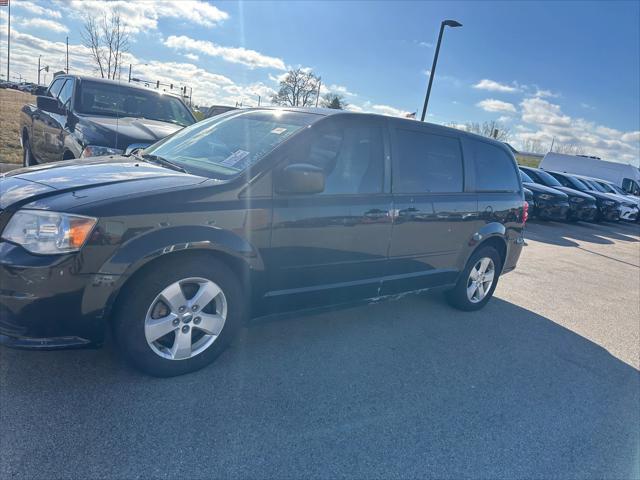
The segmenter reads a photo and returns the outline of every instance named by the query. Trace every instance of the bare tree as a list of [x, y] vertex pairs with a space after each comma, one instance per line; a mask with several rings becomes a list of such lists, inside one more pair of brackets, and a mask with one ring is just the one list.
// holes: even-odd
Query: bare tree
[[490, 121], [486, 121], [481, 124], [477, 122], [466, 122], [465, 127], [466, 131], [487, 137], [493, 138], [499, 141], [507, 141], [511, 136], [511, 132], [509, 128], [502, 124], [494, 120]]
[[343, 95], [331, 93], [326, 93], [321, 101], [321, 105], [326, 108], [335, 109], [344, 109], [349, 105], [344, 99]]
[[309, 70], [305, 70], [298, 68], [288, 72], [285, 78], [280, 83], [279, 91], [272, 98], [272, 103], [276, 105], [304, 107], [310, 107], [315, 106], [316, 101], [320, 84], [320, 79]]
[[108, 15], [105, 11], [100, 18], [89, 14], [85, 16], [82, 34], [83, 43], [90, 51], [92, 59], [96, 67], [102, 78], [106, 78], [115, 79], [120, 72], [123, 54], [127, 53], [129, 48], [129, 32], [124, 23], [119, 11], [115, 10]]
[[539, 139], [524, 139], [521, 143], [521, 149], [523, 152], [534, 153], [547, 153], [548, 150]]
[[580, 145], [573, 143], [556, 143], [553, 148], [554, 152], [573, 155], [585, 155], [585, 149]]

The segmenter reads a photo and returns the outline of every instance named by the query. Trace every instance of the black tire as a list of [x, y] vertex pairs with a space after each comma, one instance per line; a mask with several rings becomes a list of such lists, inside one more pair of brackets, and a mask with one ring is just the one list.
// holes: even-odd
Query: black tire
[[[498, 282], [500, 274], [502, 270], [502, 260], [496, 249], [490, 246], [484, 246], [475, 251], [469, 259], [464, 269], [461, 273], [455, 287], [451, 290], [447, 292], [447, 298], [451, 306], [464, 311], [471, 311], [478, 310], [484, 307], [492, 297]], [[471, 271], [482, 258], [491, 258], [494, 268], [494, 279], [488, 291], [482, 300], [475, 302], [471, 301], [467, 294], [467, 288], [469, 284]]]
[[23, 167], [27, 167], [39, 164], [35, 159], [32, 152], [28, 136], [25, 135], [23, 142]]
[[[243, 325], [248, 311], [248, 300], [244, 293], [237, 275], [221, 261], [206, 255], [190, 255], [167, 259], [153, 266], [134, 279], [132, 284], [127, 284], [124, 296], [115, 308], [114, 323], [115, 338], [119, 348], [132, 365], [142, 371], [153, 376], [168, 377], [180, 375], [196, 371], [210, 364], [226, 349]], [[156, 297], [168, 286], [184, 278], [199, 277], [213, 282], [219, 286], [226, 297], [227, 307], [227, 317], [221, 332], [210, 346], [200, 353], [188, 359], [174, 360], [164, 358], [153, 351], [145, 336], [145, 318]]]

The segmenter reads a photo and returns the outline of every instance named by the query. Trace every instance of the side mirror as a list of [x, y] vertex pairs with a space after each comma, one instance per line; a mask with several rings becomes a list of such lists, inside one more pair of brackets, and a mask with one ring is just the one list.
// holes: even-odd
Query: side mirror
[[40, 110], [51, 113], [62, 115], [66, 115], [66, 109], [62, 106], [57, 98], [50, 97], [46, 96], [37, 96], [37, 106]]
[[313, 194], [323, 192], [325, 188], [325, 175], [323, 170], [315, 166], [308, 164], [290, 164], [281, 171], [277, 178], [276, 185], [276, 191], [281, 194]]

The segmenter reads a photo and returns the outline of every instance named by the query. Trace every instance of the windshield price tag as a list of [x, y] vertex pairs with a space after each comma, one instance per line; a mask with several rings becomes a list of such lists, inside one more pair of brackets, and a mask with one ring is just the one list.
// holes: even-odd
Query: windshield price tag
[[287, 130], [286, 128], [278, 127], [279, 128], [275, 128], [269, 132], [275, 134], [279, 135], [283, 133]]
[[237, 150], [221, 162], [220, 163], [221, 165], [229, 167], [235, 167], [244, 159], [248, 156], [250, 152], [242, 150]]

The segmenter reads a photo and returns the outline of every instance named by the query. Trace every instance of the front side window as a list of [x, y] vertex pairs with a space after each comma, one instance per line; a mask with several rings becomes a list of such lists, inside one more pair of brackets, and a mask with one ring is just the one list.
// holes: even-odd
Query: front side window
[[64, 78], [59, 78], [55, 80], [54, 80], [52, 84], [50, 85], [49, 90], [49, 95], [53, 97], [57, 97], [62, 87], [65, 80]]
[[185, 126], [193, 124], [194, 120], [187, 108], [178, 98], [153, 91], [116, 84], [83, 80], [80, 86], [76, 109], [80, 113], [94, 115], [145, 118]]
[[481, 141], [474, 141], [475, 161], [476, 191], [485, 192], [513, 192], [518, 191], [519, 187], [518, 179], [516, 173], [513, 159], [502, 149], [492, 144]]
[[374, 125], [339, 125], [322, 126], [301, 143], [289, 157], [296, 163], [307, 163], [320, 168], [324, 171], [326, 177], [324, 194], [343, 194], [378, 193], [382, 191], [384, 171], [384, 158], [383, 135], [382, 127]]
[[637, 182], [633, 180], [628, 178], [624, 178], [622, 186], [625, 191], [631, 194], [636, 195], [640, 195], [640, 187]]
[[74, 83], [72, 79], [67, 79], [59, 93], [58, 98], [62, 105], [68, 106], [72, 94], [73, 88], [73, 83]]
[[463, 168], [461, 148], [458, 138], [434, 134], [413, 130], [397, 129], [397, 151], [394, 156], [393, 171], [393, 192], [398, 193], [454, 193], [463, 191]]
[[161, 157], [190, 171], [216, 178], [231, 178], [253, 165], [296, 132], [322, 117], [317, 115], [295, 112], [287, 112], [275, 110], [260, 110], [225, 114], [208, 119], [186, 128], [146, 149], [143, 153]]

